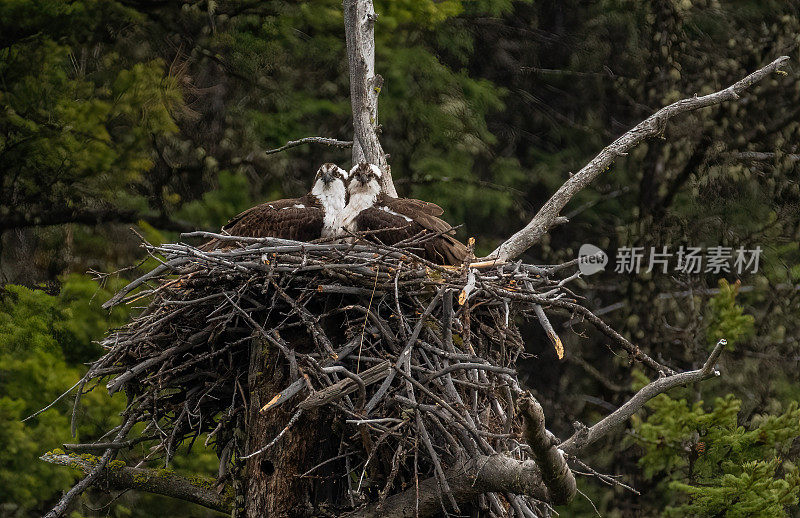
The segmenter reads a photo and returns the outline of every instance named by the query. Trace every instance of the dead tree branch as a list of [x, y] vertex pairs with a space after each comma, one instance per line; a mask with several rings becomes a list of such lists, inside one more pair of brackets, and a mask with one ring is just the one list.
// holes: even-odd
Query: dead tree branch
[[684, 113], [724, 102], [738, 99], [744, 91], [781, 67], [790, 57], [782, 56], [766, 66], [754, 72], [723, 90], [700, 97], [696, 96], [678, 101], [661, 109], [624, 134], [603, 150], [576, 174], [571, 176], [542, 207], [526, 227], [516, 233], [500, 245], [489, 257], [501, 263], [517, 258], [540, 239], [554, 224], [561, 211], [575, 194], [587, 186], [598, 176], [609, 167], [618, 156], [623, 156], [634, 147], [646, 139], [662, 133], [666, 124], [671, 118]]
[[[109, 489], [120, 490], [132, 489], [176, 498], [222, 512], [229, 513], [231, 509], [231, 502], [224, 496], [217, 493], [213, 488], [215, 482], [210, 480], [198, 484], [171, 472], [161, 472], [154, 470], [137, 468], [117, 465], [113, 462], [108, 466], [102, 467], [98, 472], [98, 478], [104, 482]], [[56, 453], [47, 453], [39, 458], [49, 463], [75, 468], [87, 474], [92, 472], [100, 465], [99, 459], [95, 457]]]
[[800, 154], [795, 154], [791, 153], [781, 154], [770, 152], [744, 151], [744, 152], [733, 153], [733, 157], [740, 160], [751, 161], [759, 161], [766, 162], [773, 161], [777, 158], [784, 158], [794, 162], [800, 161]]
[[701, 369], [676, 374], [659, 379], [647, 385], [637, 392], [634, 396], [618, 409], [587, 430], [577, 432], [561, 444], [560, 449], [569, 454], [576, 454], [608, 434], [639, 410], [651, 399], [673, 388], [691, 383], [698, 382], [719, 375], [715, 365], [727, 343], [726, 339], [721, 339], [717, 344]]
[[374, 26], [377, 19], [372, 0], [344, 0], [344, 17], [349, 68], [351, 100], [354, 134], [352, 158], [354, 164], [365, 161], [378, 165], [384, 173], [381, 180], [383, 191], [392, 196], [397, 196], [386, 157], [378, 137], [378, 97], [383, 84], [383, 78], [375, 73], [375, 57]]
[[[451, 469], [445, 474], [451, 493], [456, 500], [462, 502], [469, 501], [482, 493], [491, 492], [508, 492], [527, 495], [537, 499], [547, 501], [549, 496], [543, 485], [541, 473], [535, 462], [529, 460], [520, 462], [504, 455], [497, 454], [492, 456], [479, 455], [466, 461], [460, 466]], [[372, 504], [361, 510], [345, 515], [349, 518], [422, 518], [439, 515], [442, 509], [441, 504], [442, 494], [435, 476], [419, 482], [419, 488], [412, 487], [401, 493], [389, 497], [382, 503]]]
[[545, 419], [544, 412], [540, 404], [529, 394], [525, 394], [520, 400], [519, 405], [525, 423], [524, 432], [525, 442], [529, 445], [540, 468], [542, 479], [549, 491], [551, 502], [556, 505], [566, 504], [572, 500], [577, 490], [576, 481], [562, 453], [558, 450], [555, 439], [545, 428]]
[[328, 146], [333, 146], [341, 148], [346, 148], [354, 146], [352, 141], [343, 141], [331, 138], [321, 137], [306, 137], [294, 141], [290, 141], [281, 147], [263, 152], [266, 155], [278, 153], [294, 147], [309, 143], [320, 144]]

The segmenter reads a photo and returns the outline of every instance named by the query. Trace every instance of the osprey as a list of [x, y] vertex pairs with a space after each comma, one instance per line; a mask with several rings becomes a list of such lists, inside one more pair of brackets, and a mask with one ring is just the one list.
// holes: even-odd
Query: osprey
[[340, 213], [335, 225], [338, 235], [354, 232], [374, 231], [365, 237], [376, 239], [385, 244], [392, 245], [421, 234], [430, 233], [438, 234], [423, 242], [424, 251], [421, 256], [435, 263], [449, 265], [461, 265], [467, 254], [466, 246], [452, 237], [453, 229], [448, 223], [438, 218], [444, 210], [436, 204], [415, 199], [395, 198], [381, 192], [380, 183], [381, 173], [380, 168], [373, 164], [361, 163], [350, 169], [348, 186], [349, 202]]
[[[300, 198], [282, 199], [264, 203], [246, 210], [233, 218], [221, 230], [228, 235], [246, 237], [273, 237], [301, 241], [307, 241], [335, 235], [334, 222], [346, 203], [346, 181], [348, 173], [333, 163], [325, 163], [318, 169], [311, 191]], [[219, 240], [213, 239], [202, 247], [206, 250], [214, 249], [221, 244]]]

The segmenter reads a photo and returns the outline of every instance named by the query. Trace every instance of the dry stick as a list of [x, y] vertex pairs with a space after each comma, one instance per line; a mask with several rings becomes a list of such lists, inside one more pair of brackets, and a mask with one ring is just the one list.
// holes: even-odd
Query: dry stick
[[480, 370], [503, 373], [511, 375], [516, 375], [516, 370], [514, 369], [495, 365], [480, 363], [455, 363], [441, 369], [425, 378], [422, 382], [427, 382], [455, 371], [462, 370]]
[[51, 408], [61, 400], [68, 395], [77, 387], [86, 381], [88, 374], [82, 378], [66, 391], [59, 396], [49, 404], [36, 412], [25, 418], [20, 421], [25, 422], [39, 415], [47, 410]]
[[[614, 476], [601, 473], [596, 470], [573, 455], [569, 455], [570, 461], [574, 462], [583, 469], [587, 470], [589, 474], [594, 476], [603, 482], [610, 486], [618, 486], [631, 492], [638, 496], [641, 496], [641, 492], [630, 486], [620, 481]], [[576, 473], [581, 474], [577, 470]]]
[[405, 361], [407, 355], [409, 355], [423, 327], [426, 320], [441, 299], [443, 290], [439, 290], [434, 298], [420, 317], [415, 327], [404, 348], [398, 357], [393, 369], [367, 404], [364, 410], [364, 414], [368, 416], [385, 394], [392, 382], [396, 373], [401, 367]]
[[83, 389], [90, 376], [94, 366], [92, 366], [84, 377], [80, 381], [76, 393], [71, 414], [70, 431], [73, 438], [77, 436], [77, 421], [81, 398], [83, 393]]
[[339, 365], [340, 366], [320, 367], [321, 371], [326, 374], [339, 373], [350, 379], [352, 381], [356, 383], [359, 394], [359, 406], [355, 408], [357, 412], [362, 410], [366, 402], [366, 383], [360, 376]]
[[275, 149], [264, 151], [263, 154], [268, 155], [278, 153], [288, 149], [308, 143], [320, 144], [342, 148], [347, 148], [352, 147], [353, 143], [352, 141], [343, 141], [332, 138], [312, 136], [314, 137], [306, 137], [293, 141], [289, 141], [284, 145]]
[[721, 338], [701, 369], [676, 374], [656, 380], [639, 390], [634, 396], [618, 409], [584, 432], [579, 431], [560, 445], [560, 449], [568, 454], [576, 454], [608, 434], [615, 428], [644, 406], [645, 403], [654, 397], [675, 387], [701, 381], [721, 374], [715, 369], [715, 365], [727, 343], [725, 339]]
[[[596, 327], [607, 336], [611, 338], [631, 355], [636, 360], [658, 372], [661, 375], [674, 374], [674, 370], [661, 364], [650, 357], [608, 325], [586, 308], [576, 303], [561, 299], [547, 299], [538, 295], [532, 295], [516, 292], [505, 292], [505, 295], [512, 299], [519, 300], [523, 300], [543, 305], [550, 305], [571, 310], [580, 313]], [[500, 292], [491, 288], [490, 292], [496, 296], [500, 296]]]
[[349, 377], [314, 393], [310, 395], [297, 406], [301, 409], [311, 410], [337, 401], [347, 395], [357, 390], [361, 387], [361, 382], [365, 386], [375, 383], [389, 375], [392, 372], [391, 367], [391, 362], [387, 360], [362, 372], [357, 377], [361, 380], [352, 379]]
[[542, 308], [539, 304], [534, 304], [533, 307], [538, 320], [541, 326], [545, 331], [552, 343], [556, 352], [558, 359], [562, 359], [564, 355], [564, 348], [562, 342], [556, 333], [544, 312]]
[[680, 100], [661, 109], [621, 136], [603, 150], [576, 174], [570, 177], [542, 207], [527, 225], [504, 242], [487, 258], [503, 262], [517, 258], [536, 242], [552, 227], [561, 211], [575, 194], [587, 186], [598, 176], [609, 167], [618, 156], [624, 156], [627, 152], [647, 138], [662, 133], [668, 120], [680, 114], [725, 102], [738, 99], [742, 92], [780, 68], [790, 57], [782, 56], [766, 66], [754, 72], [725, 89], [708, 95]]
[[800, 161], [800, 154], [766, 152], [746, 151], [744, 152], [733, 153], [733, 157], [744, 160], [757, 161], [773, 161], [777, 158], [782, 159], [787, 159], [793, 162]]
[[89, 451], [104, 451], [108, 449], [112, 449], [116, 450], [129, 448], [142, 442], [159, 438], [155, 435], [148, 435], [124, 441], [116, 442], [81, 443], [79, 444], [74, 444], [66, 443], [62, 444], [65, 450], [88, 452]]
[[115, 305], [120, 301], [131, 291], [151, 279], [155, 278], [168, 270], [174, 270], [178, 267], [188, 263], [192, 260], [189, 258], [181, 258], [158, 266], [146, 274], [131, 282], [101, 306], [103, 309], [107, 309]]
[[360, 336], [359, 350], [358, 355], [358, 359], [356, 369], [357, 374], [360, 370], [360, 361], [362, 353], [364, 334], [366, 329], [366, 325], [371, 312], [372, 305], [375, 293], [377, 287], [377, 283], [380, 270], [380, 265], [378, 265], [376, 269], [375, 279], [372, 292], [371, 293], [367, 309], [366, 307], [365, 317]]

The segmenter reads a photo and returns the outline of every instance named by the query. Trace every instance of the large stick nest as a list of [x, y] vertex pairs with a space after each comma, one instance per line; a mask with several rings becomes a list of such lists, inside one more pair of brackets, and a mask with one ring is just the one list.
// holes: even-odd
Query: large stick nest
[[[230, 239], [230, 247], [206, 252], [187, 244], [144, 245], [162, 264], [130, 284], [106, 305], [151, 300], [139, 316], [101, 342], [107, 351], [91, 368], [85, 382], [103, 381], [112, 393], [123, 388], [129, 396], [126, 418], [146, 424], [142, 435], [154, 439], [151, 458], [169, 461], [179, 445], [207, 433], [224, 463], [232, 457], [245, 458], [268, 454], [304, 413], [323, 411], [331, 430], [325, 440], [333, 447], [320, 450], [311, 468], [301, 475], [321, 477], [337, 488], [331, 505], [341, 510], [401, 492], [426, 477], [439, 477], [465, 456], [503, 454], [519, 460], [527, 459], [531, 451], [520, 439], [521, 423], [513, 402], [520, 391], [515, 364], [525, 351], [515, 321], [535, 317], [551, 332], [541, 309], [558, 300], [575, 300], [564, 286], [575, 269], [517, 264], [480, 269], [441, 267], [414, 256], [421, 243], [411, 242], [392, 247], [369, 244], [302, 243], [270, 239]], [[285, 415], [274, 437], [253, 437], [245, 444], [236, 444], [234, 429], [250, 419], [247, 399], [258, 391], [252, 384], [263, 370], [273, 373], [268, 397], [258, 405], [266, 419], [273, 412]], [[522, 496], [486, 494], [473, 504], [500, 515], [509, 506], [535, 509], [535, 503]]]

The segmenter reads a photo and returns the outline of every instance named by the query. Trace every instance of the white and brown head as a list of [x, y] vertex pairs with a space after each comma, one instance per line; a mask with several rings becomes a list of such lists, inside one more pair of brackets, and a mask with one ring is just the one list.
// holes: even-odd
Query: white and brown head
[[380, 182], [382, 174], [381, 170], [377, 165], [363, 162], [356, 165], [351, 168], [349, 175], [348, 191], [351, 196], [355, 194], [364, 194], [377, 195], [380, 191]]
[[338, 183], [345, 185], [347, 181], [348, 175], [347, 171], [332, 163], [325, 163], [319, 167], [314, 180], [314, 187], [327, 188]]

